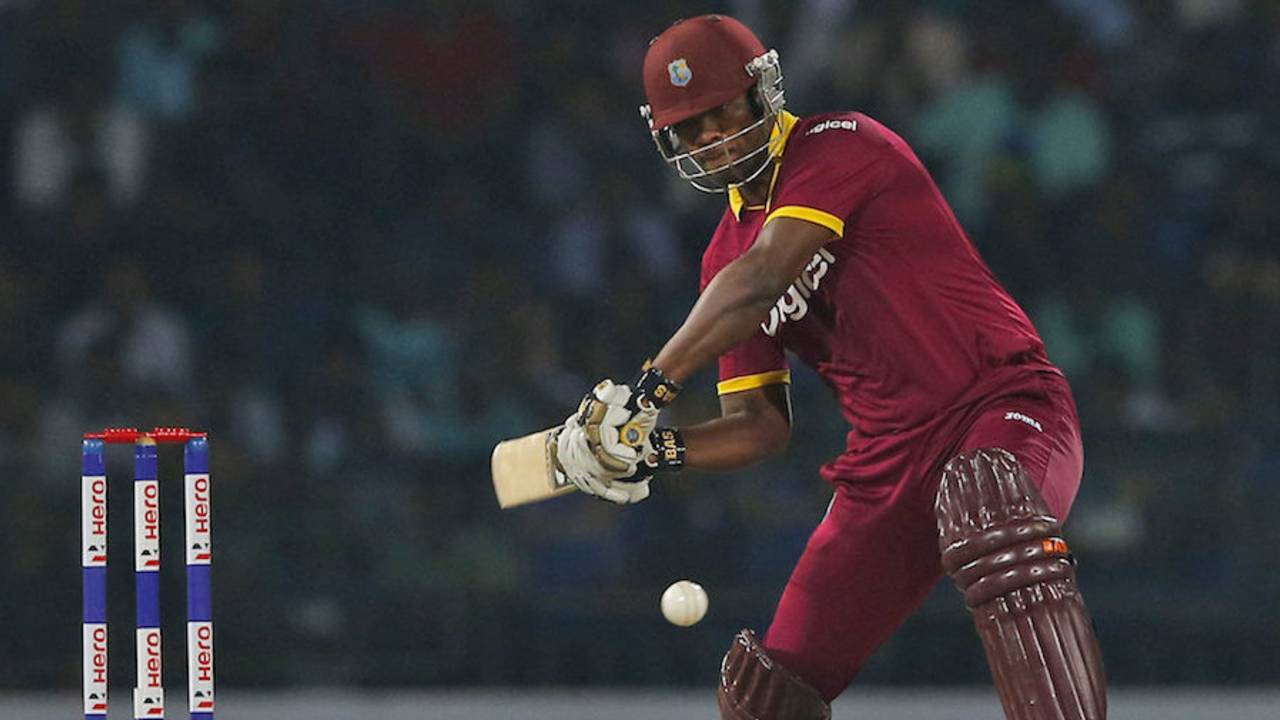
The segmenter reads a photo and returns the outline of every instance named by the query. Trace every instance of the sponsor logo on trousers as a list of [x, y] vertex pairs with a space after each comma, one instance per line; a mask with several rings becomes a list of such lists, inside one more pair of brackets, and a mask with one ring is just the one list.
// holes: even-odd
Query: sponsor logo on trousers
[[1043, 432], [1041, 424], [1036, 420], [1019, 412], [1013, 411], [1008, 411], [1003, 418], [1007, 421], [1013, 420], [1022, 422], [1029, 425], [1038, 431]]

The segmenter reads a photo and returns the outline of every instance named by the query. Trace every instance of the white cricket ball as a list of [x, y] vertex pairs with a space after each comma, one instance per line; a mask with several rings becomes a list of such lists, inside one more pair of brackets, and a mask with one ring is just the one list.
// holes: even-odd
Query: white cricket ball
[[670, 585], [661, 596], [661, 609], [665, 618], [674, 625], [686, 627], [696, 624], [704, 617], [708, 607], [708, 597], [704, 589], [697, 583], [687, 580], [680, 580]]

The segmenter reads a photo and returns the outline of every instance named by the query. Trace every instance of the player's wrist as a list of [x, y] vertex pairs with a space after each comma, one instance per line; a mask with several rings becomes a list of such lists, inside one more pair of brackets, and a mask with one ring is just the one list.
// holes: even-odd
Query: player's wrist
[[649, 458], [647, 463], [654, 472], [672, 472], [680, 470], [685, 464], [686, 447], [683, 436], [679, 429], [668, 427], [657, 427], [650, 434], [650, 445], [654, 454]]
[[673, 402], [683, 389], [683, 385], [666, 377], [661, 370], [653, 366], [650, 362], [646, 362], [639, 377], [633, 385], [637, 404], [645, 402], [660, 410]]

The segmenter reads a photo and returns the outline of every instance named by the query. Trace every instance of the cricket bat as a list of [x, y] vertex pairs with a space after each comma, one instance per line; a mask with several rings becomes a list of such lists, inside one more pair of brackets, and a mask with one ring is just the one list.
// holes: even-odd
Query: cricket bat
[[[502, 441], [495, 446], [491, 458], [491, 474], [496, 496], [502, 510], [549, 499], [574, 491], [576, 487], [570, 481], [558, 479], [555, 469], [554, 446], [556, 432], [562, 426], [555, 426], [526, 436]], [[619, 442], [639, 450], [647, 436], [641, 416], [635, 416], [618, 430]], [[608, 407], [597, 402], [587, 413], [597, 422], [602, 418]]]
[[500, 508], [505, 509], [542, 501], [574, 491], [576, 487], [571, 483], [557, 479], [551, 452], [557, 426], [521, 437], [502, 441], [495, 446], [491, 459], [491, 472], [494, 489]]

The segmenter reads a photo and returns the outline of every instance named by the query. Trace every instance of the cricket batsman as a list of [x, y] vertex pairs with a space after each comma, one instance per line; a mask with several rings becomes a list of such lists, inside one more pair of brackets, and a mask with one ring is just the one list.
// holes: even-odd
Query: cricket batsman
[[[686, 467], [725, 472], [749, 465], [785, 448], [791, 431], [788, 350], [826, 380], [850, 427], [845, 451], [820, 469], [835, 493], [784, 589], [771, 624], [761, 637], [745, 629], [734, 637], [721, 665], [718, 700], [724, 720], [804, 720], [830, 718], [830, 702], [848, 686], [868, 658], [920, 604], [944, 572], [958, 585], [980, 636], [1006, 717], [1016, 720], [1091, 720], [1107, 717], [1103, 663], [1061, 527], [1082, 481], [1083, 453], [1076, 407], [1064, 375], [1051, 363], [1032, 322], [989, 271], [921, 162], [902, 138], [862, 112], [840, 112], [799, 117], [785, 110], [780, 60], [744, 24], [719, 14], [678, 21], [650, 43], [644, 63], [645, 119], [663, 159], [698, 190], [727, 194], [727, 207], [702, 258], [701, 295], [681, 327], [630, 385], [601, 381], [559, 431], [555, 445], [558, 470], [583, 492], [623, 505], [645, 499], [651, 477]], [[722, 417], [682, 428], [656, 426], [659, 410], [678, 398], [683, 380], [717, 358]]]

